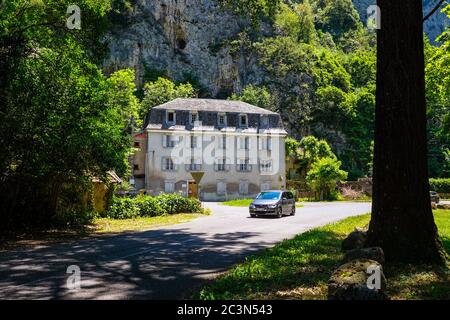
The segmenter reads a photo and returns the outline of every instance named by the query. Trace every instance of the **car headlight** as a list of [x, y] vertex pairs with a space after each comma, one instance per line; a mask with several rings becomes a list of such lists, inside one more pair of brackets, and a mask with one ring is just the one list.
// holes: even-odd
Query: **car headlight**
[[268, 208], [273, 209], [277, 208], [278, 205], [276, 204], [272, 205], [268, 205]]
[[249, 208], [251, 209], [255, 209], [255, 205], [254, 204], [250, 204]]

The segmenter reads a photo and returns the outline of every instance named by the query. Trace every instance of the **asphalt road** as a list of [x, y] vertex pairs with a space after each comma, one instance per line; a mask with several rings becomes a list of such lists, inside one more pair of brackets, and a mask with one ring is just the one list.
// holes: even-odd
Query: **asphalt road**
[[[214, 203], [204, 204], [213, 210], [212, 215], [181, 224], [144, 232], [122, 234], [117, 236], [26, 248], [0, 253], [0, 299], [174, 299], [186, 297], [191, 292], [203, 284], [206, 279], [211, 279], [248, 255], [310, 229], [351, 216], [370, 212], [370, 203], [356, 203], [308, 203], [302, 208], [298, 208], [296, 216], [279, 219], [269, 218], [249, 218], [247, 208], [229, 207]], [[68, 276], [67, 267], [75, 264], [80, 268], [81, 289], [67, 289]]]

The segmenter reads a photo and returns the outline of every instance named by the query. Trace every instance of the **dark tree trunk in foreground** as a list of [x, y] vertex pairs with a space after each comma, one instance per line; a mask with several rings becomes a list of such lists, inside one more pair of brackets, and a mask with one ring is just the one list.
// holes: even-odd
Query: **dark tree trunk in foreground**
[[374, 164], [373, 181], [373, 198], [372, 215], [368, 236], [368, 246], [379, 246], [384, 249], [387, 261], [442, 263], [444, 259], [444, 253], [431, 210], [427, 169], [426, 120], [422, 12], [422, 0], [399, 1], [395, 0], [379, 0], [378, 4], [381, 10], [381, 28], [378, 32], [377, 76]]

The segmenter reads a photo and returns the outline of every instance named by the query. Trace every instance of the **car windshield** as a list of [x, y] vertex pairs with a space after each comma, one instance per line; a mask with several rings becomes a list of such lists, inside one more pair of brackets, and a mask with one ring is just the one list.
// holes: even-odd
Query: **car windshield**
[[256, 199], [267, 200], [278, 200], [280, 198], [281, 194], [281, 192], [261, 192], [256, 198]]

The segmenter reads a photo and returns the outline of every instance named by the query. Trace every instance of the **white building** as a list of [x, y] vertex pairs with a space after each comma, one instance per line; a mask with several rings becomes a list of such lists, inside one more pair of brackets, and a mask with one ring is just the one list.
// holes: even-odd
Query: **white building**
[[[150, 113], [145, 131], [146, 139], [142, 139], [143, 135], [139, 135], [134, 145], [140, 148], [140, 153], [136, 154], [134, 165], [134, 178], [137, 189], [145, 189], [148, 194], [153, 194], [178, 192], [186, 196], [194, 196], [198, 193], [201, 199], [207, 201], [219, 201], [231, 199], [252, 197], [262, 190], [285, 188], [285, 138], [287, 134], [283, 127], [279, 114], [239, 101], [204, 99], [176, 99], [170, 102], [153, 108]], [[204, 173], [198, 187], [191, 174], [195, 172]]]

